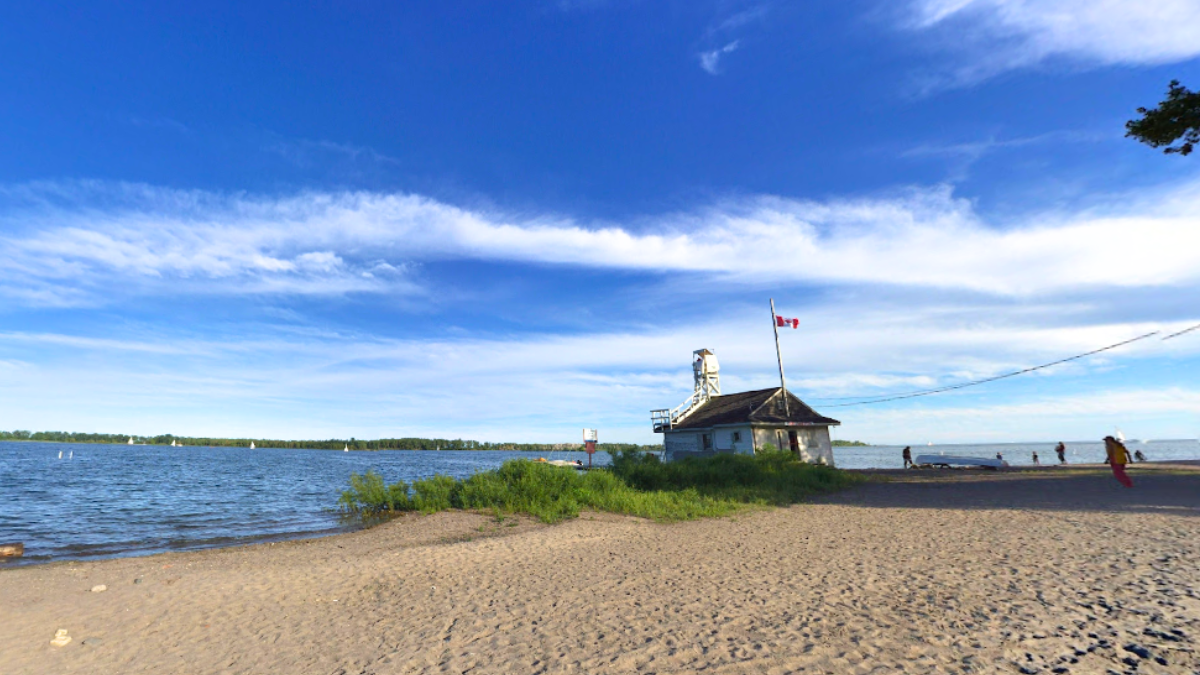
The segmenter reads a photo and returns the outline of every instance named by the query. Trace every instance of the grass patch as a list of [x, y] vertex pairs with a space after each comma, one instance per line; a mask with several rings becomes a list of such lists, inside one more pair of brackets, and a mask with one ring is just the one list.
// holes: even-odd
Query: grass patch
[[760, 453], [756, 456], [722, 455], [664, 463], [651, 454], [630, 450], [614, 453], [612, 467], [584, 472], [527, 460], [509, 460], [496, 470], [478, 473], [461, 481], [442, 475], [415, 481], [410, 488], [402, 481], [388, 486], [374, 471], [350, 476], [350, 488], [339, 498], [339, 506], [348, 513], [375, 515], [407, 511], [433, 512], [452, 509], [491, 511], [499, 519], [503, 513], [527, 513], [548, 524], [577, 517], [583, 508], [667, 521], [729, 515], [749, 507], [793, 504], [810, 496], [842, 489], [862, 480], [858, 476], [826, 466], [803, 464], [787, 453]]

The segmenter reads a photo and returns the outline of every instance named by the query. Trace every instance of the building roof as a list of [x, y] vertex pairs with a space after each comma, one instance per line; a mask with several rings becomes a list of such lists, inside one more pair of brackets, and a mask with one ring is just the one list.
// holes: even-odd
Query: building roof
[[787, 392], [790, 415], [785, 413], [780, 388], [773, 388], [712, 397], [673, 426], [672, 430], [707, 428], [713, 426], [744, 423], [753, 423], [771, 425], [818, 426], [839, 425], [839, 421], [819, 414], [792, 393]]

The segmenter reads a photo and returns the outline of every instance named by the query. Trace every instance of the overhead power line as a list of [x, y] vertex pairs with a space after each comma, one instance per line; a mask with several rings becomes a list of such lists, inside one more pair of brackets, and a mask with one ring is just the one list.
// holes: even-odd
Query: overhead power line
[[[1083, 358], [1118, 348], [1157, 335], [1161, 331], [1155, 331], [1104, 347], [1048, 363], [983, 379], [932, 389], [875, 397], [853, 402], [821, 406], [825, 408], [837, 408], [880, 403], [925, 396], [966, 388], [1029, 373]], [[1200, 327], [1199, 325], [1163, 339], [1177, 336]]]
[[1200, 328], [1200, 324], [1198, 324], [1183, 330], [1166, 336], [1161, 339], [1165, 341], [1185, 334], [1196, 330]]

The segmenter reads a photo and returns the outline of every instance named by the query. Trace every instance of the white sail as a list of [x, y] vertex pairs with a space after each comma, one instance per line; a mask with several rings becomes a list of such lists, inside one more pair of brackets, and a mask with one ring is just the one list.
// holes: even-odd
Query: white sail
[[1126, 438], [1123, 432], [1120, 428], [1116, 428], [1115, 436], [1117, 440], [1123, 443], [1125, 442]]
[[251, 448], [249, 449], [255, 449], [255, 445], [253, 441], [252, 441], [249, 447]]
[[127, 444], [129, 445], [133, 445], [134, 444], [134, 440], [131, 436], [128, 440]]

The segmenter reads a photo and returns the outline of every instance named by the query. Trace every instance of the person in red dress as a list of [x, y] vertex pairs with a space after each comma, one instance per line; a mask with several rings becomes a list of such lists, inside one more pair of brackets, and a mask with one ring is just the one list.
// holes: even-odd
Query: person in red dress
[[1106, 462], [1110, 464], [1115, 478], [1119, 482], [1127, 488], [1133, 487], [1132, 481], [1125, 471], [1125, 465], [1129, 463], [1130, 457], [1128, 450], [1121, 442], [1111, 436], [1105, 436], [1104, 441], [1107, 455]]

